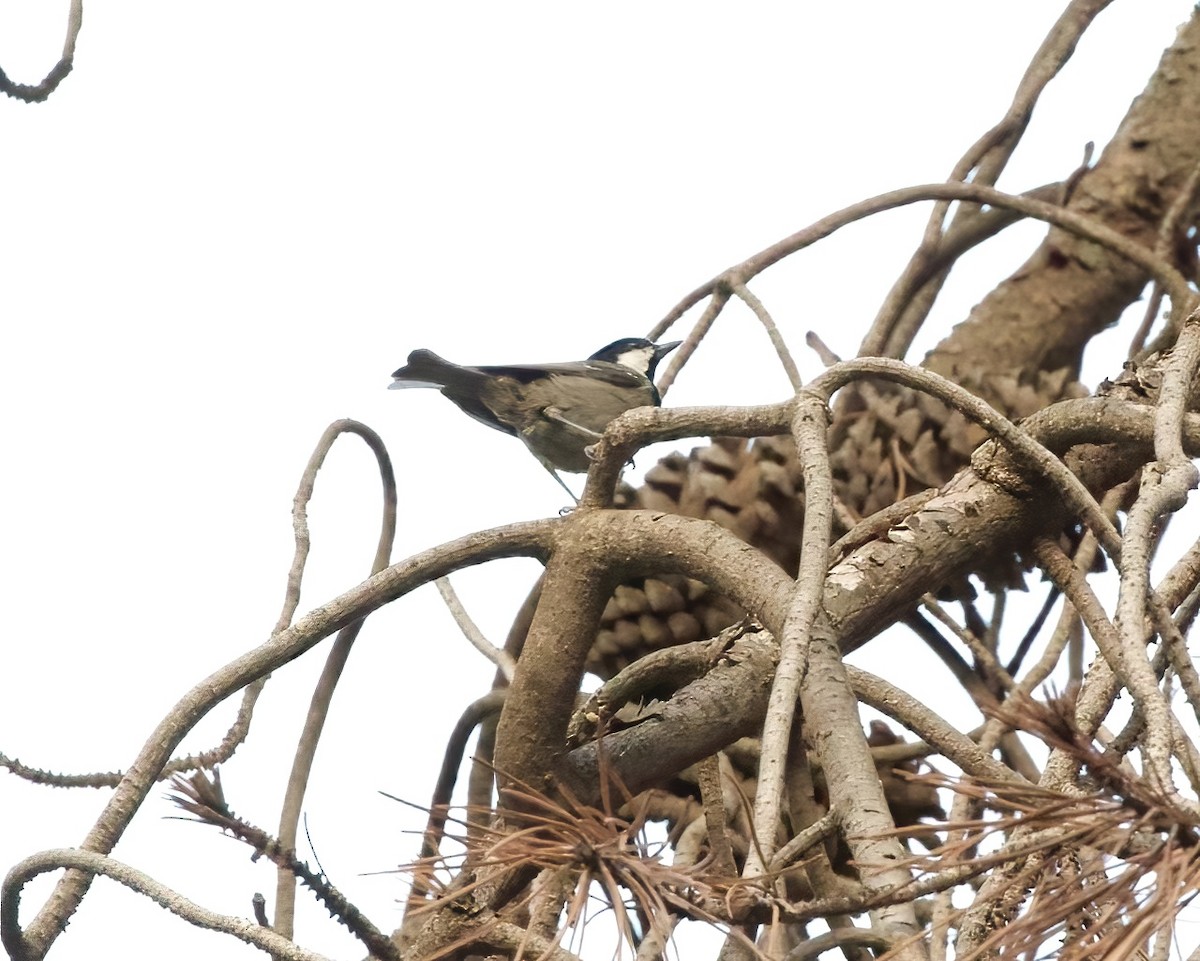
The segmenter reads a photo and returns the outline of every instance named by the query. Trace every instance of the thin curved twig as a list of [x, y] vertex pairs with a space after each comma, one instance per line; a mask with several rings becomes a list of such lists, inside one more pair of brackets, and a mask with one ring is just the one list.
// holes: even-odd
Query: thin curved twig
[[[464, 710], [451, 733], [444, 751], [442, 764], [429, 806], [427, 824], [423, 837], [420, 855], [421, 862], [429, 862], [438, 855], [457, 776], [471, 735], [484, 719], [497, 716], [508, 695], [507, 688], [496, 688], [477, 699]], [[429, 891], [428, 874], [414, 871], [411, 883], [410, 901], [423, 900]]]
[[893, 932], [886, 927], [874, 926], [863, 928], [849, 926], [809, 938], [791, 950], [783, 961], [813, 961], [825, 952], [852, 947], [870, 948], [881, 954], [896, 947], [896, 942], [910, 935], [910, 932]]
[[[861, 358], [830, 367], [814, 379], [809, 388], [829, 396], [856, 377], [872, 377], [893, 381], [929, 394], [946, 403], [981, 426], [1019, 458], [1038, 471], [1052, 483], [1068, 508], [1091, 529], [1108, 552], [1119, 563], [1121, 547], [1120, 536], [1083, 483], [1056, 457], [1026, 431], [1009, 420], [976, 395], [932, 371], [884, 358]], [[973, 459], [977, 471], [983, 471], [978, 449]]]
[[[0, 905], [0, 917], [4, 925], [4, 944], [12, 952], [14, 946], [23, 947], [27, 943], [22, 936], [17, 922], [21, 890], [28, 882], [38, 875], [65, 868], [95, 876], [107, 877], [150, 899], [194, 926], [231, 935], [283, 961], [329, 961], [325, 956], [305, 949], [270, 929], [247, 919], [218, 914], [200, 906], [148, 875], [119, 861], [90, 851], [74, 849], [52, 849], [27, 857], [12, 868], [5, 879], [3, 901]], [[11, 953], [14, 961], [25, 958], [25, 954]]]
[[[358, 435], [374, 454], [381, 479], [383, 499], [380, 531], [370, 573], [376, 574], [388, 565], [396, 532], [397, 495], [394, 469], [383, 441], [374, 430], [356, 421], [344, 419], [332, 423], [322, 435], [306, 467], [293, 502], [293, 523], [296, 540], [296, 554], [288, 580], [288, 588], [280, 624], [286, 616], [289, 623], [299, 599], [301, 580], [310, 545], [306, 510], [315, 489], [316, 477], [335, 441], [343, 434]], [[294, 757], [282, 805], [277, 835], [282, 847], [295, 850], [302, 805], [319, 741], [334, 693], [354, 642], [364, 622], [359, 620], [342, 628], [332, 646], [314, 690]], [[277, 873], [275, 916], [275, 930], [288, 938], [293, 932], [296, 884], [294, 875], [281, 866]]]
[[1184, 452], [1182, 444], [1182, 426], [1193, 381], [1200, 363], [1200, 311], [1193, 311], [1182, 325], [1175, 348], [1162, 364], [1162, 385], [1155, 413], [1154, 443], [1156, 460], [1144, 467], [1139, 494], [1130, 508], [1122, 545], [1126, 562], [1122, 567], [1116, 610], [1116, 621], [1126, 681], [1146, 712], [1146, 748], [1150, 772], [1161, 790], [1174, 794], [1170, 771], [1171, 733], [1168, 723], [1169, 708], [1153, 677], [1145, 652], [1144, 633], [1150, 605], [1149, 565], [1161, 517], [1185, 506], [1188, 491], [1196, 486], [1200, 473]]
[[41, 102], [46, 100], [72, 70], [76, 43], [82, 23], [82, 0], [71, 0], [63, 49], [59, 60], [42, 81], [34, 85], [20, 84], [11, 80], [4, 71], [0, 68], [0, 91], [13, 98], [25, 102]]
[[754, 313], [764, 327], [794, 391], [801, 390], [802, 381], [796, 364], [775, 322], [758, 297], [751, 292], [745, 284], [734, 285], [733, 291]]
[[[682, 367], [686, 364], [715, 322], [727, 303], [733, 289], [721, 287], [712, 291], [713, 296], [700, 317], [679, 347], [672, 354], [657, 384], [660, 397], [665, 397]], [[648, 335], [649, 340], [658, 340], [669, 326], [660, 322]]]
[[[316, 475], [335, 438], [343, 433], [355, 433], [364, 439], [376, 454], [384, 484], [385, 503], [383, 525], [373, 573], [385, 566], [394, 536], [396, 509], [396, 493], [394, 475], [383, 442], [373, 430], [355, 421], [341, 420], [330, 425], [315, 449], [294, 499], [293, 524], [295, 547], [287, 582], [284, 604], [275, 627], [276, 632], [287, 627], [299, 605], [303, 575], [310, 548], [310, 539], [306, 517], [306, 506], [313, 493]], [[161, 768], [157, 780], [165, 780], [177, 774], [209, 769], [228, 760], [244, 741], [250, 730], [255, 705], [267, 682], [264, 676], [246, 687], [234, 721], [218, 745], [208, 751], [172, 759]], [[122, 771], [79, 774], [61, 774], [29, 766], [0, 754], [0, 764], [16, 775], [32, 782], [57, 787], [114, 787], [125, 777]], [[294, 827], [293, 836], [287, 844], [294, 846]]]
[[[955, 165], [946, 180], [994, 186], [1019, 144], [1042, 92], [1068, 62], [1078, 41], [1093, 20], [1112, 0], [1072, 0], [1043, 40], [1022, 77], [1003, 118], [973, 143]], [[934, 207], [917, 250], [889, 292], [859, 349], [860, 356], [877, 355], [902, 358], [945, 282], [952, 264], [943, 256], [952, 234], [970, 228], [976, 220], [987, 215], [974, 205], [959, 207], [949, 225], [943, 227], [950, 203], [942, 200]], [[918, 293], [922, 296], [919, 305], [913, 301]]]
[[[1200, 164], [1196, 164], [1166, 213], [1160, 226], [1155, 246], [1156, 253], [1165, 260], [1170, 260], [1174, 255], [1175, 247], [1179, 240], [1179, 232], [1185, 217], [1194, 207], [1200, 191]], [[1143, 353], [1148, 338], [1161, 306], [1162, 291], [1157, 282], [1147, 303], [1142, 321], [1131, 340], [1127, 355], [1128, 359], [1134, 359]]]
[[908, 693], [874, 674], [848, 664], [847, 671], [855, 693], [859, 700], [893, 719], [915, 733], [925, 742], [968, 774], [984, 780], [1000, 782], [1024, 782], [1026, 778], [999, 761], [973, 740], [950, 725], [936, 712]]
[[1013, 689], [1014, 681], [1011, 675], [999, 661], [993, 651], [972, 632], [956, 622], [932, 594], [927, 593], [921, 599], [921, 604], [932, 616], [952, 633], [972, 654], [979, 665], [1007, 691]]
[[434, 582], [445, 604], [464, 636], [486, 659], [497, 667], [507, 681], [511, 684], [516, 668], [516, 662], [507, 651], [491, 643], [477, 626], [466, 610], [451, 583], [449, 577], [443, 577]]
[[[1153, 278], [1159, 280], [1178, 310], [1188, 304], [1192, 295], [1187, 278], [1154, 252], [1098, 221], [1056, 204], [996, 190], [979, 183], [952, 183], [913, 186], [892, 191], [858, 202], [828, 215], [729, 268], [687, 294], [650, 332], [649, 339], [657, 339], [688, 310], [707, 297], [745, 283], [776, 263], [854, 222], [885, 211], [924, 201], [960, 201], [1010, 209], [1024, 216], [1043, 221], [1103, 246], [1141, 268]], [[673, 360], [671, 370], [680, 362]]]
[[1034, 540], [1033, 553], [1039, 565], [1064, 593], [1083, 619], [1109, 667], [1119, 681], [1129, 692], [1147, 719], [1144, 746], [1148, 775], [1154, 778], [1155, 787], [1183, 809], [1200, 813], [1195, 804], [1179, 795], [1170, 773], [1170, 760], [1176, 741], [1187, 742], [1163, 692], [1158, 686], [1154, 670], [1145, 654], [1144, 620], [1137, 627], [1138, 648], [1133, 650], [1124, 630], [1117, 627], [1109, 620], [1096, 596], [1080, 571], [1050, 538], [1040, 537]]
[[[245, 688], [235, 719], [220, 742], [213, 748], [200, 753], [173, 758], [164, 765], [157, 778], [160, 782], [176, 775], [201, 770], [208, 770], [228, 760], [244, 742], [249, 732], [256, 702], [264, 687], [264, 682], [257, 681]], [[62, 774], [33, 767], [0, 753], [0, 765], [16, 776], [33, 783], [52, 787], [75, 788], [115, 787], [125, 775], [123, 771], [76, 774]]]
[[814, 625], [821, 609], [828, 554], [832, 537], [833, 509], [833, 484], [826, 436], [829, 422], [828, 395], [818, 390], [799, 389], [796, 396], [792, 430], [797, 450], [802, 451], [805, 499], [800, 565], [780, 640], [781, 650], [764, 723], [753, 823], [760, 845], [751, 851], [742, 875], [751, 879], [765, 871], [775, 852], [777, 831], [782, 805], [785, 770], [794, 717], [806, 671]]

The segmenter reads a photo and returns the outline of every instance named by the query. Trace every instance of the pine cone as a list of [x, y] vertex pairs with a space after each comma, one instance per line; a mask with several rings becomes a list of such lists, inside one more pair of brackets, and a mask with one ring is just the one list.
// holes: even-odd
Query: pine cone
[[[803, 518], [803, 495], [800, 488], [800, 469], [790, 438], [762, 438], [753, 443], [734, 438], [715, 438], [710, 446], [694, 449], [689, 457], [673, 452], [648, 471], [641, 489], [623, 489], [618, 506], [658, 510], [714, 521], [757, 547], [791, 573], [798, 569], [799, 532]], [[601, 628], [589, 656], [587, 669], [606, 679], [650, 650], [713, 636], [743, 618], [744, 611], [700, 582], [677, 574], [640, 578], [617, 587], [602, 616]]]
[[[956, 411], [927, 396], [893, 384], [863, 383], [841, 392], [830, 431], [830, 453], [836, 495], [853, 516], [865, 517], [923, 489], [942, 485], [969, 462], [969, 456], [986, 434]], [[792, 575], [798, 568], [804, 506], [802, 471], [790, 436], [754, 439], [718, 438], [685, 456], [676, 452], [660, 460], [647, 474], [642, 488], [622, 490], [617, 506], [658, 510], [714, 521], [759, 549]], [[744, 612], [700, 582], [681, 576], [643, 577], [619, 586], [603, 614], [601, 628], [588, 658], [588, 669], [605, 680], [650, 650], [709, 637], [743, 618]], [[1068, 368], [1024, 374], [981, 372], [969, 386], [1008, 416], [1019, 419], [1063, 397], [1087, 394]], [[978, 571], [990, 586], [1019, 586], [1024, 580], [1017, 558], [988, 558]], [[972, 596], [966, 578], [948, 587], [953, 596]]]

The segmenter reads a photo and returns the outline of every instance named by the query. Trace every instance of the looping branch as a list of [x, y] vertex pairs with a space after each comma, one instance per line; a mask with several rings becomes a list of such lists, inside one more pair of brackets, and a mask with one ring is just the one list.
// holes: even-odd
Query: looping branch
[[2, 69], [0, 69], [0, 91], [12, 98], [28, 103], [43, 102], [49, 97], [72, 70], [76, 43], [82, 24], [82, 0], [71, 0], [63, 49], [59, 60], [42, 81], [34, 85], [23, 84], [12, 81]]
[[[397, 521], [397, 493], [394, 469], [383, 441], [375, 431], [357, 421], [342, 419], [330, 425], [319, 440], [305, 470], [294, 499], [293, 519], [296, 547], [283, 609], [276, 630], [282, 630], [290, 623], [299, 601], [301, 582], [310, 544], [306, 510], [314, 491], [318, 473], [336, 440], [344, 434], [356, 435], [364, 441], [375, 457], [382, 488], [380, 530], [370, 570], [374, 575], [388, 566], [393, 547]], [[319, 741], [335, 690], [364, 621], [360, 619], [339, 630], [310, 700], [310, 705], [295, 753], [281, 810], [278, 832], [279, 842], [288, 850], [295, 849], [302, 805]], [[294, 875], [282, 865], [277, 872], [275, 930], [288, 937], [292, 935], [296, 885]]]
[[198, 905], [147, 875], [125, 864], [92, 851], [73, 849], [46, 850], [23, 860], [12, 868], [5, 879], [0, 914], [3, 919], [3, 942], [13, 961], [23, 961], [41, 956], [41, 952], [33, 950], [16, 925], [21, 891], [28, 882], [38, 875], [65, 868], [71, 873], [82, 873], [90, 877], [105, 876], [154, 901], [164, 908], [197, 927], [229, 934], [284, 961], [329, 961], [325, 956], [304, 949], [270, 929], [243, 918], [220, 915]]

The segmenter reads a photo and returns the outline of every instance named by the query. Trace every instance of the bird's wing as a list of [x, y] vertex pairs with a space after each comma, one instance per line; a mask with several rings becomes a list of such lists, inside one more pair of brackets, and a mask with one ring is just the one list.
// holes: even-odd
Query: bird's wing
[[600, 361], [586, 361], [584, 362], [536, 365], [481, 366], [474, 369], [489, 375], [510, 378], [522, 384], [526, 384], [543, 377], [584, 377], [627, 388], [642, 387], [647, 379], [637, 371], [619, 364]]
[[592, 372], [582, 375], [576, 367], [565, 373], [550, 375], [557, 389], [553, 391], [554, 403], [563, 421], [599, 435], [610, 421], [626, 410], [640, 406], [658, 406], [659, 399], [656, 389], [646, 378], [631, 370], [601, 371], [601, 377]]

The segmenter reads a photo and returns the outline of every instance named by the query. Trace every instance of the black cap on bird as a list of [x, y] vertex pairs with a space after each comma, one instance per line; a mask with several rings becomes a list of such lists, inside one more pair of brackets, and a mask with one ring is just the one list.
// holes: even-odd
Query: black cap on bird
[[604, 347], [584, 361], [541, 365], [459, 366], [426, 349], [412, 351], [405, 366], [395, 371], [390, 389], [417, 387], [437, 388], [467, 414], [490, 427], [517, 436], [570, 494], [556, 471], [586, 472], [591, 463], [587, 450], [599, 440], [606, 426], [624, 411], [644, 406], [659, 406], [662, 401], [652, 379], [659, 361], [682, 342], [656, 343], [640, 338], [624, 338]]

